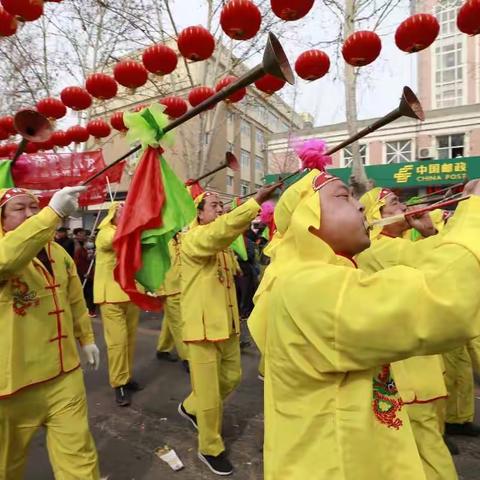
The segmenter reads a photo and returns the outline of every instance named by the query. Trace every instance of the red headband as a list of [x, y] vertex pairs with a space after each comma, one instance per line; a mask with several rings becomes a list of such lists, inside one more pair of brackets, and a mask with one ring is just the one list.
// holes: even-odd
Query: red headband
[[14, 187], [7, 190], [2, 197], [0, 201], [0, 208], [4, 206], [8, 201], [15, 197], [22, 196], [29, 196], [33, 199], [38, 203], [38, 199], [30, 192], [27, 190], [20, 188]]
[[312, 184], [314, 191], [318, 191], [322, 188], [327, 184], [335, 180], [340, 180], [339, 177], [334, 176], [324, 171], [323, 171], [314, 178]]

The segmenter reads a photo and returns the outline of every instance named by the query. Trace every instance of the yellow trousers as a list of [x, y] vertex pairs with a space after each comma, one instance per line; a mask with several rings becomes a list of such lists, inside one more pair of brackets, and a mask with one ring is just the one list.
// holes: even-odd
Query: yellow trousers
[[466, 346], [454, 350], [443, 355], [446, 373], [445, 378], [446, 385], [449, 396], [447, 400], [446, 415], [446, 422], [462, 424], [466, 422], [472, 422], [474, 418], [474, 384], [472, 363]]
[[175, 346], [178, 356], [183, 360], [187, 360], [187, 348], [183, 340], [182, 334], [183, 324], [181, 315], [180, 300], [180, 294], [177, 294], [166, 297], [164, 308], [164, 315], [160, 334], [158, 340], [157, 351], [162, 352], [171, 352]]
[[239, 340], [238, 335], [232, 335], [228, 340], [215, 342], [204, 341], [200, 342], [193, 342], [188, 344], [188, 351], [192, 388], [192, 393], [183, 403], [184, 407], [188, 413], [196, 416], [199, 430], [199, 451], [204, 454], [216, 456], [226, 449], [221, 435], [223, 411], [223, 400], [239, 385], [241, 378], [241, 366]]
[[437, 401], [442, 401], [442, 399], [426, 403], [410, 404], [406, 405], [408, 414], [418, 451], [420, 456], [427, 480], [457, 480], [458, 478], [455, 467], [450, 453], [445, 443], [439, 426]]
[[0, 480], [20, 480], [24, 478], [24, 467], [30, 442], [35, 433], [42, 427], [46, 428], [47, 448], [55, 479], [60, 480], [96, 480], [100, 479], [96, 448], [89, 429], [86, 397], [81, 368], [50, 381], [27, 388], [9, 397], [0, 400]]
[[113, 388], [125, 385], [132, 379], [136, 335], [139, 318], [139, 310], [137, 306], [131, 302], [124, 302], [122, 303], [104, 303], [100, 305], [100, 309], [104, 328], [104, 333], [108, 356], [109, 376], [110, 383]]

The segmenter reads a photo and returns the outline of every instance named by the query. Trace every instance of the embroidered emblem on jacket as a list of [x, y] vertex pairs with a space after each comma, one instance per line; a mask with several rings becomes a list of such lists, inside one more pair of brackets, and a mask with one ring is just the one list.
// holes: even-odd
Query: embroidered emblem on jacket
[[401, 410], [403, 403], [402, 399], [398, 395], [398, 391], [394, 381], [390, 373], [390, 365], [384, 365], [381, 371], [373, 381], [373, 400], [372, 404], [375, 415], [380, 422], [386, 425], [390, 428], [399, 429], [403, 424], [402, 420], [397, 417], [397, 413]]
[[28, 284], [17, 277], [13, 277], [11, 281], [12, 286], [13, 290], [13, 309], [16, 314], [21, 316], [25, 316], [28, 308], [38, 306], [39, 304], [39, 299], [35, 297], [37, 297], [37, 292], [34, 290], [29, 290]]

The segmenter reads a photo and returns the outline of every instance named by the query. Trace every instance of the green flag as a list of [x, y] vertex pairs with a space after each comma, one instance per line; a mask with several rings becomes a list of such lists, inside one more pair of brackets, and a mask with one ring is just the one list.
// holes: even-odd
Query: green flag
[[231, 245], [231, 247], [236, 254], [238, 255], [241, 260], [246, 261], [248, 260], [248, 257], [245, 242], [243, 235], [239, 235], [234, 241]]
[[144, 231], [141, 236], [142, 250], [142, 268], [136, 273], [136, 279], [149, 291], [154, 292], [164, 283], [165, 275], [171, 265], [168, 248], [168, 244], [175, 234], [192, 222], [196, 215], [196, 208], [190, 195], [183, 183], [176, 175], [162, 156], [159, 160], [166, 199], [162, 214], [163, 225], [159, 228]]
[[11, 188], [15, 186], [13, 180], [13, 176], [12, 178], [11, 171], [12, 161], [7, 159], [0, 159], [0, 188]]

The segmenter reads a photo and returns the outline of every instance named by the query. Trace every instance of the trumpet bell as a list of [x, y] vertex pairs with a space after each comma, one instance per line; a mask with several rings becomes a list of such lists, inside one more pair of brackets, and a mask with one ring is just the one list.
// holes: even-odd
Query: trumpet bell
[[236, 157], [232, 152], [226, 152], [226, 166], [234, 171], [238, 171], [240, 170], [240, 166]]
[[406, 86], [403, 88], [403, 92], [399, 107], [399, 112], [404, 116], [405, 116], [423, 121], [425, 119], [425, 115], [422, 107], [420, 102], [417, 97], [414, 93], [409, 87]]
[[270, 32], [268, 36], [268, 41], [264, 53], [262, 62], [264, 71], [293, 85], [295, 82], [295, 77], [284, 50], [276, 36]]
[[22, 110], [17, 113], [14, 118], [14, 126], [18, 133], [25, 139], [32, 142], [44, 142], [48, 140], [52, 133], [52, 128], [51, 124], [47, 118], [41, 114], [33, 110]]

